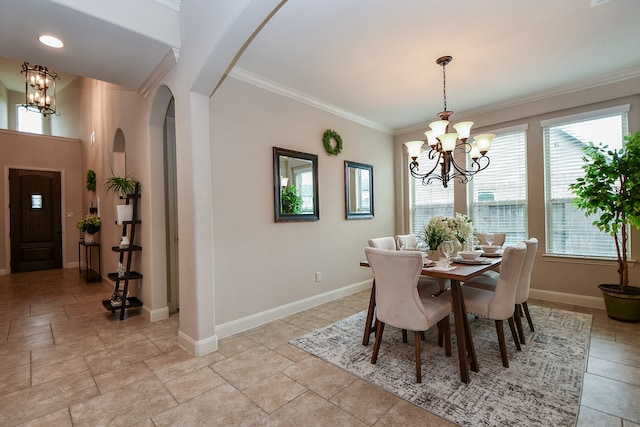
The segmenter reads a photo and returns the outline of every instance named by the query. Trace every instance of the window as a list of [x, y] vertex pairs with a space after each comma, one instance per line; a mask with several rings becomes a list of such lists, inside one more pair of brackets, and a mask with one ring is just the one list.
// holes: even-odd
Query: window
[[43, 128], [43, 122], [42, 117], [43, 117], [40, 113], [28, 110], [21, 105], [16, 105], [17, 130], [21, 132], [27, 132], [31, 133], [42, 134]]
[[[423, 234], [424, 228], [432, 217], [437, 215], [454, 216], [454, 186], [452, 185], [445, 189], [439, 181], [423, 186], [422, 181], [412, 177], [407, 166], [409, 194], [409, 217], [410, 233], [420, 236]], [[428, 150], [421, 154], [418, 160], [421, 165], [426, 165], [433, 162], [428, 160]]]
[[301, 213], [313, 213], [313, 172], [311, 166], [299, 166], [292, 168], [296, 188], [298, 189], [298, 193], [302, 198], [303, 203], [301, 209]]
[[474, 231], [483, 233], [490, 232], [506, 232], [506, 245], [511, 245], [528, 238], [527, 219], [527, 183], [526, 160], [526, 134], [527, 126], [516, 126], [491, 132], [496, 134], [489, 152], [490, 163], [488, 167], [474, 176], [467, 186], [467, 193], [469, 217], [473, 220]]
[[598, 230], [592, 223], [595, 218], [585, 217], [584, 212], [573, 205], [574, 196], [567, 187], [583, 174], [582, 147], [590, 142], [607, 144], [611, 148], [621, 148], [623, 137], [628, 132], [627, 117], [629, 104], [588, 113], [548, 120], [541, 122], [544, 134], [545, 162], [545, 185], [546, 231], [547, 253], [563, 255], [602, 257], [615, 257], [616, 253], [614, 241], [611, 236]]

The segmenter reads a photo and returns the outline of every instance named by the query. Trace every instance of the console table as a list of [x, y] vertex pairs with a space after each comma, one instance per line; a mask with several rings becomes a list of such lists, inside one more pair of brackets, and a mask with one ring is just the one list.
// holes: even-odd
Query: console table
[[[85, 279], [86, 283], [97, 282], [102, 282], [101, 269], [101, 248], [98, 242], [88, 243], [83, 240], [79, 240], [78, 249], [79, 271], [81, 276]], [[97, 272], [93, 265], [93, 254], [94, 250], [97, 250]], [[84, 248], [84, 268], [81, 255], [83, 251], [80, 249]]]

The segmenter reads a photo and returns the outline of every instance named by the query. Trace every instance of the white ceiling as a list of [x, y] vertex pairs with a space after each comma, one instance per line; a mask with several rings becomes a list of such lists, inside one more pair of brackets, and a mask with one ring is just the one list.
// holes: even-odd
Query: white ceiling
[[[288, 0], [275, 14], [250, 43], [238, 60], [232, 76], [313, 101], [386, 131], [397, 132], [432, 120], [442, 108], [442, 68], [434, 63], [439, 56], [450, 55], [455, 59], [446, 67], [448, 108], [459, 114], [601, 84], [640, 75], [640, 49], [639, 0], [540, 0], [536, 1], [486, 0], [482, 1], [452, 0], [445, 2], [429, 0], [328, 0], [316, 1]], [[138, 89], [176, 43], [149, 31], [127, 30], [133, 22], [122, 19], [117, 25], [60, 4], [78, 2], [71, 0], [0, 0], [0, 56], [47, 65], [51, 69], [94, 78]], [[37, 46], [27, 24], [36, 18], [37, 29], [46, 28], [64, 35], [69, 48], [62, 54]], [[183, 9], [201, 0], [183, 0], [179, 3]], [[144, 0], [162, 10], [169, 9], [153, 0]], [[121, 16], [140, 12], [121, 8]], [[197, 6], [215, 8], [217, 1]], [[33, 10], [46, 10], [41, 19]], [[112, 0], [111, 4], [123, 5], [124, 0]]]

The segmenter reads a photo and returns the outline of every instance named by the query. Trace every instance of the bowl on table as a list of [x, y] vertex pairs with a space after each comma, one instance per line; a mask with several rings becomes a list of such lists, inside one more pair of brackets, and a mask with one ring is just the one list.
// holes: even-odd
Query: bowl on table
[[475, 260], [480, 256], [481, 252], [479, 251], [460, 251], [459, 250], [458, 255], [465, 260]]
[[502, 248], [500, 247], [502, 246], [494, 245], [480, 245], [480, 250], [481, 248], [483, 252], [489, 254], [495, 253]]

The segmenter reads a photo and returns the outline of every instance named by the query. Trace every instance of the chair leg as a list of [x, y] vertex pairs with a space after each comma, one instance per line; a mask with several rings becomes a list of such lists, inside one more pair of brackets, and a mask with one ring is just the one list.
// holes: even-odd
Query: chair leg
[[382, 336], [385, 324], [385, 323], [378, 320], [377, 324], [377, 328], [376, 330], [374, 347], [372, 356], [371, 361], [372, 364], [375, 364], [377, 360], [377, 356], [379, 351]]
[[414, 331], [415, 352], [416, 362], [416, 379], [417, 383], [421, 383], [421, 363], [420, 352], [421, 354], [420, 347], [420, 332], [416, 331]]
[[402, 330], [402, 337], [403, 343], [407, 343], [407, 330], [403, 329]]
[[506, 350], [505, 339], [504, 335], [503, 322], [502, 320], [495, 320], [496, 330], [498, 338], [499, 345], [501, 353], [502, 362], [504, 367], [507, 368], [509, 367], [508, 358]]
[[520, 341], [517, 334], [516, 330], [513, 316], [508, 319], [508, 321], [509, 325], [514, 342], [518, 351], [519, 351], [523, 350], [521, 348]]
[[529, 311], [528, 306], [526, 301], [522, 303], [522, 306], [524, 310], [530, 329], [532, 332], [536, 332], [535, 331], [532, 321]]
[[442, 329], [444, 330], [445, 350], [445, 354], [450, 357], [452, 353], [451, 354], [452, 349], [451, 344], [451, 336], [450, 323], [449, 316], [448, 316], [441, 320], [442, 324]]
[[438, 337], [438, 341], [437, 343], [439, 347], [442, 347], [443, 345], [444, 330], [440, 321], [439, 323], [438, 321], [437, 326]]
[[522, 316], [520, 306], [519, 304], [516, 304], [516, 308], [513, 316], [515, 321], [519, 337], [522, 344], [526, 344], [525, 339], [524, 333], [522, 325], [521, 316]]
[[420, 333], [420, 337], [422, 341], [426, 341], [426, 336], [424, 332], [425, 331], [421, 331]]

